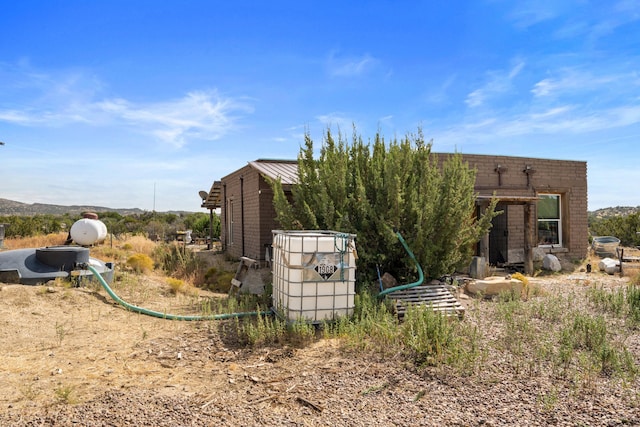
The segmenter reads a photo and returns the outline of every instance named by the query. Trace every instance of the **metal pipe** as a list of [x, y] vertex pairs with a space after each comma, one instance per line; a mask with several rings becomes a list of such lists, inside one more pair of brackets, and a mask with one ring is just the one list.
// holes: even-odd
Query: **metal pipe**
[[242, 174], [240, 177], [240, 194], [241, 202], [240, 200], [241, 208], [241, 256], [245, 256], [245, 228], [244, 205], [244, 178]]

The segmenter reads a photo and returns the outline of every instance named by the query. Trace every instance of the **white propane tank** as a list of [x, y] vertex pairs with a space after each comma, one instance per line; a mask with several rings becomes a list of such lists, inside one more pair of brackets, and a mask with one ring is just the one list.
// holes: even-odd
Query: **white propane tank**
[[84, 218], [75, 222], [70, 229], [70, 235], [73, 241], [82, 246], [91, 245], [95, 243], [103, 241], [107, 235], [107, 230], [106, 226], [102, 221], [95, 219]]

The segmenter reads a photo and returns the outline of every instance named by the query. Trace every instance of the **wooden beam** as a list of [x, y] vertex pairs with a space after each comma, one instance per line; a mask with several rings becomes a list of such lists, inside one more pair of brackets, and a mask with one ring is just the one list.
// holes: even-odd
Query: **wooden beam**
[[524, 270], [526, 275], [532, 275], [534, 271], [533, 262], [533, 247], [532, 243], [533, 239], [533, 220], [532, 222], [534, 208], [534, 204], [530, 202], [524, 205], [524, 253], [525, 257]]

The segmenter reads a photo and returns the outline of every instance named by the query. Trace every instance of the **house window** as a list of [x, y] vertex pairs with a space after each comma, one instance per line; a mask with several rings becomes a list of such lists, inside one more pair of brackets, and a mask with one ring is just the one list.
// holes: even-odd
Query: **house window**
[[538, 194], [539, 199], [537, 204], [538, 222], [538, 246], [560, 246], [562, 241], [561, 197], [557, 194]]

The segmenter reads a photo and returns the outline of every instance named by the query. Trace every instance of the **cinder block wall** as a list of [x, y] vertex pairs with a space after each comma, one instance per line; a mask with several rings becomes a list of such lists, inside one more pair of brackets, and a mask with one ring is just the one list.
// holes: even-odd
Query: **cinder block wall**
[[[257, 172], [248, 165], [222, 179], [223, 194], [224, 202], [221, 212], [221, 239], [225, 252], [234, 257], [246, 256], [253, 257], [259, 255], [258, 245], [252, 236], [259, 236], [259, 224], [257, 218], [259, 199], [258, 183], [259, 177]], [[233, 215], [229, 216], [229, 204], [233, 204]], [[234, 232], [229, 233], [230, 226]]]
[[[462, 154], [463, 160], [476, 170], [476, 190], [479, 195], [491, 196], [494, 192], [498, 196], [529, 197], [544, 193], [561, 194], [563, 241], [562, 248], [548, 248], [546, 252], [554, 252], [572, 259], [582, 259], [586, 255], [588, 246], [587, 179], [587, 164], [583, 161], [558, 160], [522, 157]], [[510, 251], [523, 251], [524, 241], [524, 207], [516, 205], [508, 206], [509, 238], [508, 243]], [[525, 172], [529, 166], [529, 182]], [[501, 173], [497, 172], [498, 166]], [[537, 218], [537, 212], [533, 213]]]
[[[476, 193], [486, 196], [534, 197], [541, 193], [561, 194], [563, 225], [563, 242], [560, 248], [544, 248], [548, 251], [572, 259], [581, 259], [586, 255], [588, 246], [587, 195], [587, 162], [489, 155], [462, 154], [463, 160], [476, 170]], [[271, 243], [271, 231], [276, 227], [272, 190], [259, 172], [248, 165], [222, 179], [224, 206], [221, 213], [221, 238], [224, 250], [233, 257], [247, 256], [259, 260], [264, 260], [265, 246]], [[524, 253], [524, 208], [520, 205], [507, 206], [509, 261], [516, 262]], [[233, 218], [227, 218], [229, 203], [233, 203]], [[230, 223], [233, 227], [233, 239], [229, 239], [228, 230]], [[451, 154], [436, 153], [441, 161]], [[527, 165], [531, 171], [527, 182]], [[533, 216], [538, 217], [534, 209]]]
[[266, 246], [268, 246], [271, 253], [271, 246], [273, 239], [272, 231], [276, 228], [276, 212], [273, 203], [273, 196], [274, 194], [270, 186], [264, 177], [260, 176], [259, 186], [260, 184], [259, 216], [260, 226], [259, 247], [260, 253], [259, 260], [265, 260], [265, 256]]
[[[268, 183], [252, 166], [246, 166], [222, 179], [223, 192], [222, 196], [225, 200], [221, 215], [221, 239], [224, 251], [232, 257], [246, 256], [259, 261], [265, 259], [265, 245], [270, 245], [272, 240], [272, 230], [275, 226], [275, 210], [273, 206], [273, 193]], [[228, 217], [228, 211], [227, 206], [233, 202], [233, 217]], [[230, 238], [229, 229], [230, 223], [233, 228], [233, 239]]]

